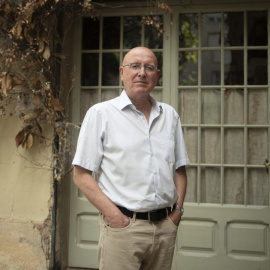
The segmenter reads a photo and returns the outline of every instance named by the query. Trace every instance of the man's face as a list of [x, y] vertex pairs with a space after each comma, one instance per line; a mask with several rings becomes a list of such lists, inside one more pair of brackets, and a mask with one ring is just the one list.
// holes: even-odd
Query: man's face
[[[129, 96], [137, 96], [145, 94], [149, 94], [153, 89], [156, 86], [158, 78], [160, 74], [160, 70], [154, 69], [154, 71], [150, 71], [150, 69], [146, 68], [145, 69], [145, 65], [154, 66], [156, 67], [157, 63], [156, 57], [152, 51], [146, 48], [135, 48], [128, 53], [125, 57], [123, 62], [123, 66], [120, 67], [121, 78], [124, 84], [126, 91]], [[131, 63], [135, 63], [142, 67], [136, 70], [135, 70], [128, 66], [124, 66]]]

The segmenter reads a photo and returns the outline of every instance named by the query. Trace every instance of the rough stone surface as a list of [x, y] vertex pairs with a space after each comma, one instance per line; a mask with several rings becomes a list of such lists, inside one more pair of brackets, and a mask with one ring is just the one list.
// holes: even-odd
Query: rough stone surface
[[39, 231], [33, 227], [32, 223], [28, 221], [23, 222], [21, 221], [14, 221], [0, 219], [0, 270], [47, 270], [46, 261], [46, 257], [43, 250], [41, 246], [41, 235]]

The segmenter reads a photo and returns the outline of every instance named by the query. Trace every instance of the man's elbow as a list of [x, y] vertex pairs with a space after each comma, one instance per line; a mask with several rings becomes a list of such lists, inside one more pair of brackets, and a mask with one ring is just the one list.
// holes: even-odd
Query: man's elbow
[[73, 174], [73, 180], [76, 186], [80, 185], [79, 184], [79, 181], [81, 177], [81, 169], [83, 169], [79, 166], [75, 165], [74, 167]]
[[75, 165], [74, 168], [73, 176], [73, 180], [76, 186], [79, 187], [80, 185], [84, 180], [85, 179], [89, 179], [89, 174], [90, 176], [92, 175], [92, 171], [90, 171], [84, 168], [77, 165]]

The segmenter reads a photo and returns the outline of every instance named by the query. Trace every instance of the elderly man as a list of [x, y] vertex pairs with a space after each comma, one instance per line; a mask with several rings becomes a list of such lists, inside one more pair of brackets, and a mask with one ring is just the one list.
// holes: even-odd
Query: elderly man
[[157, 68], [157, 59], [152, 51], [144, 47], [138, 47], [129, 51], [125, 56], [120, 70], [121, 78], [125, 88], [121, 95], [114, 99], [94, 105], [88, 111], [83, 122], [79, 136], [77, 150], [73, 161], [74, 169], [74, 182], [87, 198], [100, 212], [99, 220], [100, 234], [98, 255], [99, 255], [100, 270], [169, 270], [171, 267], [177, 231], [183, 212], [183, 205], [187, 182], [185, 167], [189, 162], [184, 141], [179, 117], [175, 110], [169, 105], [155, 101], [150, 95], [157, 82], [160, 72]]

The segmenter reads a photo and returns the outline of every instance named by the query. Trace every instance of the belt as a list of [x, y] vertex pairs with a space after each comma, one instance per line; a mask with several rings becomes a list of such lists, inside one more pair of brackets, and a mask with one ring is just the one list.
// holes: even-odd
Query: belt
[[[147, 220], [151, 221], [156, 222], [160, 221], [164, 219], [172, 212], [171, 207], [167, 207], [167, 208], [160, 209], [147, 212], [135, 212], [136, 214], [136, 218], [138, 219]], [[134, 214], [134, 212], [127, 209], [123, 207], [119, 206], [117, 206], [122, 213], [128, 217], [132, 218]]]

